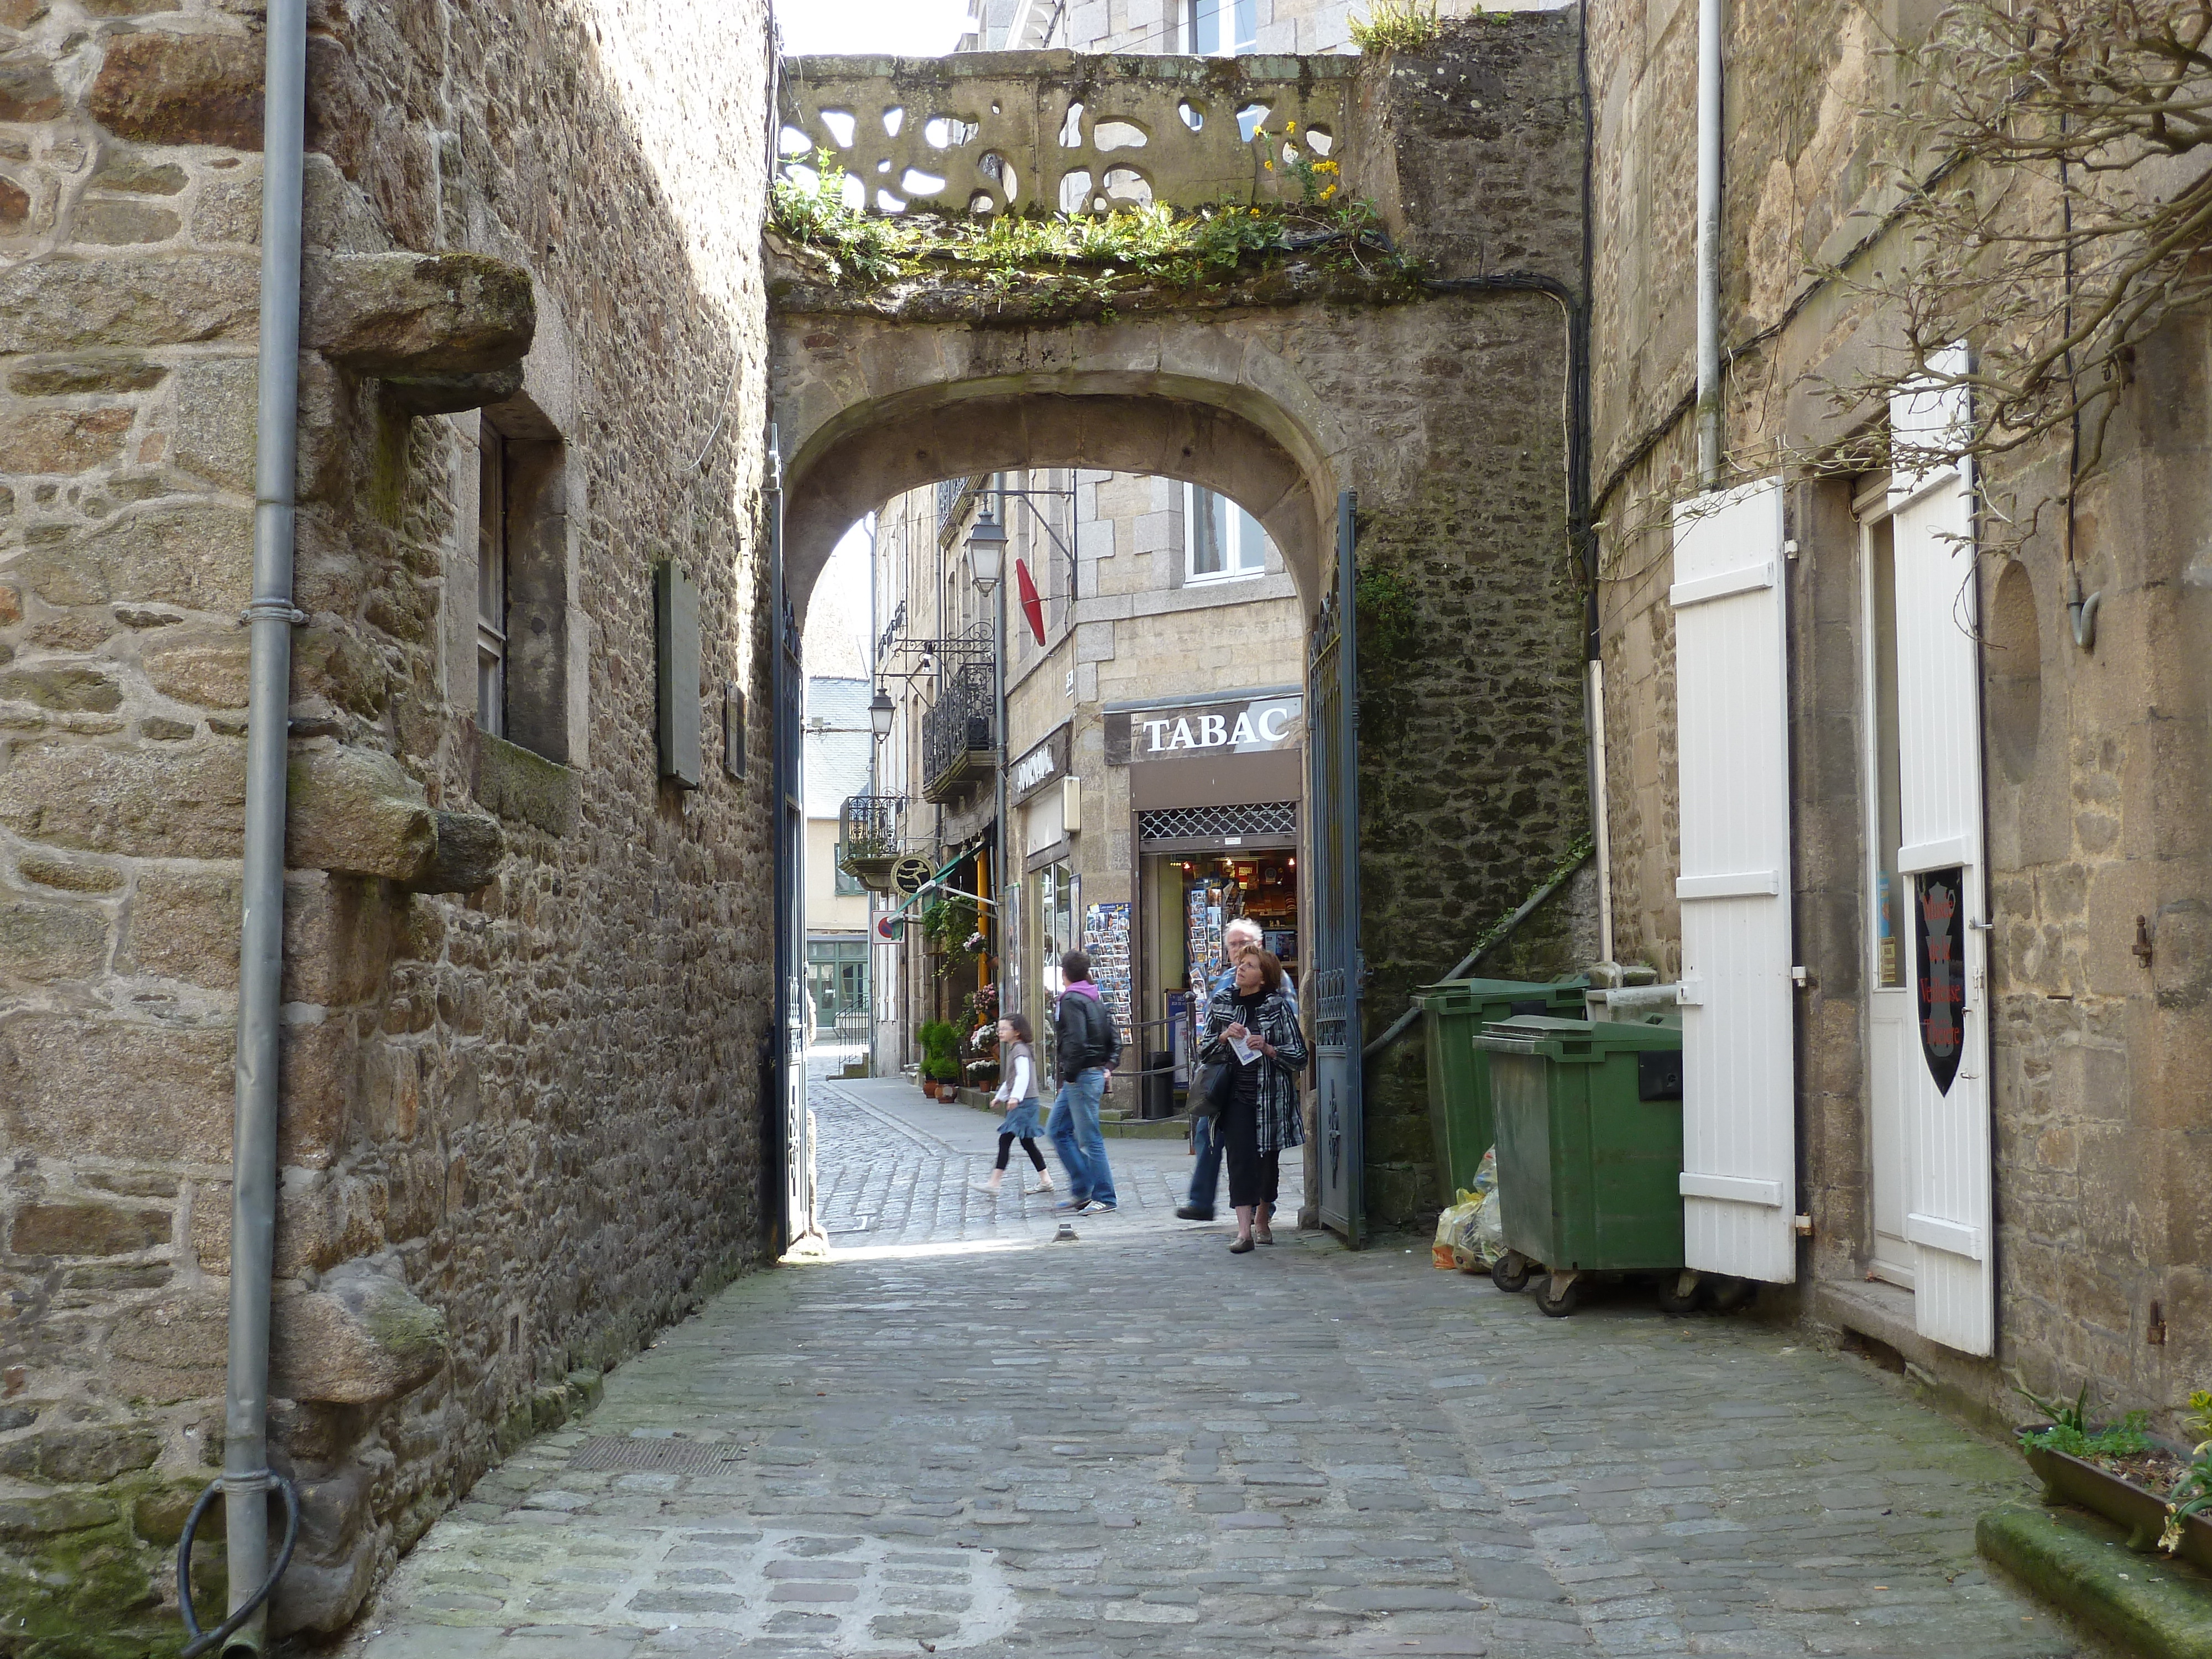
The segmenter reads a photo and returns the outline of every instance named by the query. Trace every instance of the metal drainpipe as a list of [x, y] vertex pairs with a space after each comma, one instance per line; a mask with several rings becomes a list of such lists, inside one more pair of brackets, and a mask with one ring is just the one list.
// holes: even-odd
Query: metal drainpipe
[[[234, 1613], [255, 1594], [270, 1571], [267, 1497], [275, 1483], [268, 1466], [267, 1405], [279, 1107], [279, 1061], [291, 629], [300, 618], [292, 601], [306, 63], [306, 0], [269, 0], [267, 21], [257, 446], [246, 787], [233, 1168], [233, 1209], [223, 1489], [229, 1605]], [[225, 1642], [223, 1654], [260, 1654], [266, 1642], [266, 1604]]]
[[1702, 489], [1717, 488], [1722, 467], [1721, 356], [1719, 337], [1719, 245], [1722, 216], [1723, 17], [1724, 0], [1699, 0], [1697, 100], [1698, 140], [1696, 276], [1697, 332], [1696, 349], [1698, 471]]

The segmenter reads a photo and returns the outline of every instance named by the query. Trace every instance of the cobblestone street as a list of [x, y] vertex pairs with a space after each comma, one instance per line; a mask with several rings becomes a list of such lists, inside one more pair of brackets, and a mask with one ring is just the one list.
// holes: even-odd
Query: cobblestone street
[[1971, 1548], [1974, 1516], [2028, 1486], [2016, 1460], [1909, 1401], [1891, 1377], [1741, 1318], [1667, 1319], [1629, 1290], [1560, 1321], [1471, 1278], [1434, 1272], [1419, 1240], [1349, 1254], [1310, 1234], [1234, 1258], [1222, 1227], [1172, 1218], [1188, 1163], [1179, 1142], [1111, 1141], [1123, 1210], [1079, 1223], [1079, 1242], [1054, 1244], [1048, 1199], [981, 1195], [994, 1121], [890, 1082], [817, 1085], [820, 1184], [831, 1261], [744, 1279], [608, 1379], [605, 1403], [578, 1426], [532, 1444], [489, 1476], [404, 1562], [348, 1650], [366, 1659], [659, 1659], [659, 1656], [967, 1654], [1006, 1656], [1758, 1655], [2039, 1656], [2074, 1651], [2045, 1613], [1984, 1576]]

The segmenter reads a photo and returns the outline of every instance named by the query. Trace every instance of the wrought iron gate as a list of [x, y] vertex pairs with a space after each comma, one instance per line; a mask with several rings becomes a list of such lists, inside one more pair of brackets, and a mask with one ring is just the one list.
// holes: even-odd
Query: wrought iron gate
[[[781, 1204], [767, 1218], [770, 1254], [779, 1255], [813, 1228], [812, 1155], [806, 1099], [805, 1049], [808, 1040], [803, 909], [805, 837], [802, 722], [805, 684], [799, 631], [783, 581], [782, 494], [781, 468], [770, 435], [769, 526], [773, 591], [778, 598], [773, 674], [773, 796], [776, 817], [775, 942], [776, 1019], [769, 1036], [775, 1052], [775, 1103], [763, 1102], [763, 1154], [781, 1164]], [[774, 1191], [763, 1170], [763, 1191]]]
[[1310, 960], [1313, 980], [1319, 1214], [1323, 1224], [1356, 1248], [1364, 1241], [1364, 1117], [1362, 1107], [1360, 1003], [1364, 977], [1359, 927], [1353, 493], [1339, 495], [1334, 581], [1312, 627], [1309, 662], [1309, 722], [1310, 859], [1319, 875], [1312, 899], [1316, 939]]

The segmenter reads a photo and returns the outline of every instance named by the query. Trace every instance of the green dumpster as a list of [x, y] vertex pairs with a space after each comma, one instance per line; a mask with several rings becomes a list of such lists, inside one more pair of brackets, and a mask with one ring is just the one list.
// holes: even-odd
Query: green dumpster
[[1424, 1014], [1431, 1124], [1443, 1204], [1449, 1205], [1458, 1191], [1472, 1188], [1481, 1158], [1494, 1142], [1492, 1088], [1487, 1060], [1473, 1041], [1483, 1026], [1522, 1015], [1580, 1016], [1584, 1009], [1584, 977], [1548, 982], [1475, 978], [1448, 981], [1418, 988], [1412, 1000]]
[[1679, 1187], [1682, 1141], [1681, 1030], [1656, 1023], [1603, 1022], [1524, 1016], [1488, 1026], [1474, 1039], [1489, 1060], [1496, 1115], [1498, 1188], [1506, 1255], [1495, 1274], [1502, 1288], [1516, 1288], [1535, 1263], [1551, 1270], [1538, 1298], [1547, 1314], [1571, 1313], [1582, 1274], [1616, 1272], [1661, 1273], [1662, 1306], [1692, 1294], [1693, 1277], [1683, 1273], [1684, 1224]]

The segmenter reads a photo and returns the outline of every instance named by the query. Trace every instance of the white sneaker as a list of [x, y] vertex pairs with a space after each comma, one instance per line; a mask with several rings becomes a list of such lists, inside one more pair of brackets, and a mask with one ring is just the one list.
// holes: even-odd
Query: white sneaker
[[987, 1180], [975, 1183], [975, 1190], [981, 1193], [995, 1196], [1002, 1190], [1000, 1183]]
[[1115, 1213], [1117, 1206], [1093, 1199], [1085, 1208], [1081, 1213], [1087, 1215], [1097, 1215]]
[[1025, 1189], [1027, 1195], [1037, 1195], [1054, 1193], [1056, 1189], [1048, 1173], [1040, 1172], [1036, 1178], [1035, 1183]]

